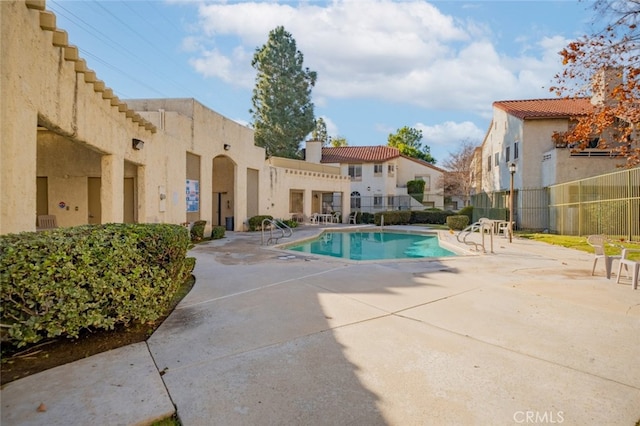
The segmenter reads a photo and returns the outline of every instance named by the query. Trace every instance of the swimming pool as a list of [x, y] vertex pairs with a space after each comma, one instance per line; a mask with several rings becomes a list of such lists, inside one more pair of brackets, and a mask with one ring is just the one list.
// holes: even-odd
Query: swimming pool
[[288, 250], [355, 260], [380, 260], [456, 256], [454, 252], [440, 247], [437, 235], [382, 231], [353, 231], [335, 232], [325, 231], [318, 238], [282, 247]]

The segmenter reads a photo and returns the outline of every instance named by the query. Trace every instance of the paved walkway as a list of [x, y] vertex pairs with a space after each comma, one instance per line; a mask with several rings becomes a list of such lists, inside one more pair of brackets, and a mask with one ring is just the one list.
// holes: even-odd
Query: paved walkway
[[[177, 411], [183, 425], [506, 425], [511, 424], [632, 425], [640, 419], [640, 292], [605, 278], [603, 264], [591, 278], [592, 255], [522, 239], [495, 239], [494, 252], [427, 261], [371, 262], [359, 263], [299, 254], [289, 258], [276, 249], [260, 247], [257, 234], [229, 233], [225, 239], [199, 245], [190, 253], [197, 258], [195, 287], [147, 342], [111, 351], [12, 382], [2, 389], [2, 425], [29, 425], [144, 424]], [[315, 234], [318, 227], [296, 230], [296, 238]], [[456, 246], [454, 236], [442, 232], [442, 239]], [[36, 411], [42, 402], [47, 411]]]

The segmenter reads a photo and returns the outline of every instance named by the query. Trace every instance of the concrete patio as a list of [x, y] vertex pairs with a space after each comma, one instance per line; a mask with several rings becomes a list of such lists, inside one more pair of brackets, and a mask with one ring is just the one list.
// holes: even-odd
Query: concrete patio
[[[183, 425], [463, 425], [554, 423], [573, 425], [632, 425], [640, 419], [640, 291], [633, 291], [628, 280], [618, 284], [605, 278], [603, 264], [595, 277], [590, 276], [593, 255], [517, 238], [510, 244], [505, 238], [494, 239], [494, 252], [430, 260], [355, 262], [287, 252], [260, 246], [260, 234], [228, 233], [224, 239], [197, 245], [190, 254], [197, 258], [195, 288], [146, 343], [109, 352], [16, 381], [2, 388], [2, 425], [144, 424], [177, 411]], [[295, 231], [295, 239], [318, 233], [320, 227], [304, 227]], [[440, 233], [445, 244], [459, 246], [452, 234]], [[37, 412], [40, 403], [46, 404], [47, 411]]]

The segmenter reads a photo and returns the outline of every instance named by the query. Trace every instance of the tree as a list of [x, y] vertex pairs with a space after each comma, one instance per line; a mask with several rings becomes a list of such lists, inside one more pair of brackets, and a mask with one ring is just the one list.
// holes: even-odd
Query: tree
[[459, 197], [463, 199], [465, 207], [469, 203], [473, 181], [472, 179], [471, 166], [476, 147], [470, 140], [466, 139], [461, 142], [456, 151], [449, 153], [449, 157], [443, 162], [442, 167], [446, 170], [441, 184], [445, 198]]
[[597, 140], [598, 148], [609, 149], [625, 158], [627, 168], [640, 164], [640, 88], [638, 80], [640, 76], [640, 34], [637, 23], [640, 18], [640, 0], [597, 0], [594, 4], [597, 22], [604, 22], [604, 28], [589, 35], [585, 35], [572, 42], [560, 52], [565, 69], [554, 77], [558, 85], [549, 89], [560, 96], [575, 98], [592, 96], [593, 109], [577, 117], [574, 125], [566, 133], [553, 135], [565, 143], [571, 144], [580, 150]]
[[317, 141], [321, 141], [324, 148], [329, 142], [329, 137], [328, 137], [326, 124], [323, 118], [321, 117], [316, 120], [314, 129], [312, 132], [312, 139]]
[[422, 147], [421, 141], [422, 137], [422, 131], [417, 129], [406, 126], [397, 130], [396, 134], [389, 134], [388, 139], [388, 146], [398, 148], [401, 154], [414, 158], [420, 159], [432, 164], [436, 164], [436, 160], [431, 156], [429, 147], [427, 146]]
[[255, 144], [266, 149], [267, 156], [280, 156], [290, 158], [299, 158], [300, 143], [315, 127], [314, 106], [311, 100], [311, 89], [315, 84], [317, 76], [315, 72], [303, 67], [303, 54], [296, 49], [296, 43], [291, 34], [285, 31], [284, 27], [280, 26], [270, 32], [267, 43], [256, 50], [251, 65], [257, 70], [256, 85], [253, 91], [252, 101], [253, 107], [250, 111], [253, 115], [253, 123]]
[[341, 136], [337, 136], [334, 138], [330, 138], [330, 145], [333, 147], [344, 147], [348, 146], [348, 142], [347, 139]]

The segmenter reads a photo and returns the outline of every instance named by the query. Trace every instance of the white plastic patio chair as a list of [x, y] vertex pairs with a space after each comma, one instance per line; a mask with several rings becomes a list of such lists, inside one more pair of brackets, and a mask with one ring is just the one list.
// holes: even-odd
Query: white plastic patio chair
[[587, 243], [594, 248], [594, 261], [592, 271], [592, 276], [595, 275], [595, 270], [598, 259], [603, 259], [605, 266], [606, 273], [607, 279], [610, 279], [612, 268], [613, 260], [621, 260], [621, 255], [608, 255], [605, 250], [606, 246], [614, 246], [606, 236], [602, 235], [592, 235], [587, 238]]
[[631, 285], [634, 290], [638, 288], [638, 283], [640, 272], [640, 261], [636, 261], [632, 260], [627, 257], [629, 253], [636, 252], [640, 252], [640, 249], [634, 249], [624, 248], [622, 251], [621, 257], [619, 261], [616, 283], [620, 283], [620, 278], [622, 271], [622, 267], [624, 266], [627, 273], [627, 277], [629, 277], [629, 268], [632, 272], [631, 277]]
[[358, 211], [353, 211], [355, 212], [351, 212], [349, 216], [349, 223], [352, 224], [357, 224], [357, 221]]

